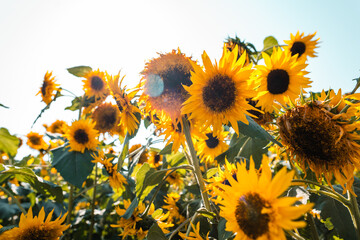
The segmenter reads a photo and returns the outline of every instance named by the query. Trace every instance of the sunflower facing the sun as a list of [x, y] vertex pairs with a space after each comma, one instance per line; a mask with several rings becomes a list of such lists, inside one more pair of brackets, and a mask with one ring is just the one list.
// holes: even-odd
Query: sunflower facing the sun
[[70, 126], [66, 129], [66, 133], [64, 135], [68, 140], [69, 141], [70, 151], [78, 151], [84, 153], [85, 149], [94, 150], [98, 146], [99, 142], [97, 138], [98, 136], [98, 132], [95, 128], [95, 124], [92, 120], [88, 119], [84, 120], [82, 120], [74, 121], [71, 126]]
[[107, 84], [105, 76], [105, 73], [101, 71], [98, 69], [98, 70], [89, 72], [84, 76], [85, 78], [83, 81], [84, 85], [83, 87], [86, 94], [90, 97], [94, 96], [95, 98], [99, 98], [103, 99], [109, 94], [109, 90]]
[[293, 56], [297, 54], [299, 54], [297, 56], [298, 60], [306, 60], [307, 57], [316, 57], [316, 53], [314, 49], [317, 47], [318, 42], [320, 38], [316, 39], [317, 40], [312, 40], [317, 32], [304, 36], [304, 33], [299, 34], [299, 30], [294, 37], [292, 33], [291, 36], [291, 40], [284, 40], [284, 42], [289, 45], [284, 47], [285, 50], [290, 52], [292, 57]]
[[263, 161], [261, 175], [255, 168], [255, 163], [251, 159], [249, 171], [247, 169], [246, 162], [237, 163], [237, 171], [235, 175], [229, 172], [225, 171], [225, 175], [228, 183], [216, 185], [222, 190], [216, 190], [221, 197], [220, 206], [220, 215], [226, 219], [226, 230], [237, 234], [234, 240], [273, 239], [286, 239], [283, 229], [287, 230], [304, 227], [307, 224], [303, 221], [295, 221], [312, 208], [313, 204], [309, 204], [293, 206], [300, 198], [294, 197], [278, 197], [286, 191], [291, 184], [293, 178], [294, 172], [287, 172], [286, 168], [281, 169], [272, 179], [272, 173], [266, 161]]
[[263, 110], [270, 113], [274, 110], [274, 106], [277, 102], [284, 106], [298, 98], [303, 88], [310, 87], [311, 80], [303, 75], [309, 73], [304, 70], [307, 65], [302, 61], [297, 61], [295, 56], [291, 56], [289, 52], [274, 48], [271, 58], [266, 53], [262, 53], [265, 62], [265, 66], [259, 65], [256, 66], [257, 70], [253, 73], [252, 77], [258, 88], [258, 94], [253, 100], [258, 100], [257, 106], [261, 106]]
[[251, 88], [250, 90], [249, 80], [252, 70], [252, 64], [244, 67], [246, 56], [245, 52], [237, 61], [238, 47], [236, 46], [232, 51], [228, 51], [226, 47], [223, 48], [223, 54], [219, 62], [213, 65], [205, 50], [202, 56], [205, 70], [196, 64], [192, 64], [194, 69], [191, 78], [193, 85], [184, 87], [191, 96], [185, 102], [182, 109], [182, 113], [188, 115], [190, 119], [194, 119], [198, 125], [203, 126], [203, 130], [212, 126], [214, 135], [218, 135], [222, 129], [222, 125], [230, 122], [236, 133], [239, 133], [237, 121], [241, 121], [247, 124], [246, 114], [253, 116], [246, 110], [257, 110], [248, 103], [246, 99], [255, 96]]
[[52, 76], [52, 72], [49, 72], [47, 71], [44, 77], [43, 83], [41, 87], [40, 86], [40, 91], [35, 95], [41, 94], [42, 98], [42, 101], [48, 104], [52, 101], [53, 97], [57, 94], [53, 92], [55, 91], [59, 91], [60, 90], [59, 86], [61, 85], [55, 83], [55, 77]]

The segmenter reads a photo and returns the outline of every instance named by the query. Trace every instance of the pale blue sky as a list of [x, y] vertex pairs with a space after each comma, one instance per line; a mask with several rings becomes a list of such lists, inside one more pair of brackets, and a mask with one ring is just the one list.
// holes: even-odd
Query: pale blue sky
[[[95, 1], [65, 0], [59, 1], [41, 0], [0, 0], [0, 69], [1, 75], [0, 102], [11, 109], [0, 108], [0, 127], [7, 127], [11, 133], [24, 137], [30, 130], [31, 124], [44, 106], [40, 96], [35, 96], [41, 86], [45, 72], [51, 69], [61, 87], [82, 95], [82, 83], [80, 78], [74, 77], [67, 73], [66, 68], [81, 65], [87, 65], [114, 74], [121, 69], [129, 86], [135, 86], [141, 77], [140, 73], [146, 61], [157, 56], [157, 52], [168, 52], [179, 47], [182, 52], [196, 60], [200, 60], [201, 53], [205, 50], [212, 59], [220, 59], [224, 38], [237, 36], [254, 44], [260, 51], [264, 37], [274, 35], [281, 44], [290, 38], [290, 34], [299, 31], [309, 34], [316, 31], [321, 42], [317, 58], [310, 59], [307, 70], [311, 72], [308, 76], [313, 80], [312, 91], [319, 91], [331, 87], [335, 89], [341, 88], [349, 92], [354, 86], [353, 78], [360, 76], [360, 13], [360, 0], [348, 1], [296, 1], [292, 0], [276, 1], [203, 1], [191, 0], [173, 1], [169, 0], [159, 1], [144, 0], [140, 1]], [[48, 110], [32, 130], [42, 131], [42, 123], [50, 123], [57, 119], [70, 121], [77, 117], [75, 113], [61, 110], [70, 103], [71, 98], [63, 97], [55, 102], [52, 109]]]

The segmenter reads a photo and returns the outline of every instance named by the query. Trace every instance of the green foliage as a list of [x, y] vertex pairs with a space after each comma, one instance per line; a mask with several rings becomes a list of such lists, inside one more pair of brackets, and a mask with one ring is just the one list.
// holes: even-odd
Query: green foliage
[[84, 153], [79, 152], [75, 151], [69, 151], [70, 149], [68, 145], [63, 146], [56, 149], [52, 150], [53, 157], [52, 160], [52, 164], [64, 179], [75, 186], [81, 188], [83, 183], [90, 174], [95, 164], [90, 161], [93, 160], [91, 155], [93, 152], [86, 149]]
[[150, 167], [149, 163], [144, 163], [138, 171], [136, 175], [136, 186], [135, 191], [136, 189], [136, 194], [140, 201], [142, 201], [151, 191], [155, 186], [159, 184], [166, 174], [166, 170], [158, 170], [158, 171]]
[[164, 234], [161, 229], [157, 224], [158, 223], [154, 223], [149, 230], [147, 237], [148, 240], [167, 240], [166, 236]]
[[57, 202], [62, 202], [63, 200], [62, 188], [50, 182], [46, 181], [40, 177], [35, 174], [31, 169], [24, 167], [20, 167], [8, 166], [2, 166], [5, 170], [1, 172], [0, 173], [0, 185], [4, 183], [6, 181], [11, 177], [15, 177], [18, 181], [23, 182], [29, 183], [33, 189], [40, 193], [41, 194], [45, 197], [54, 197]]
[[163, 155], [170, 154], [172, 149], [173, 143], [171, 143], [167, 145], [158, 153], [161, 155]]
[[6, 153], [11, 156], [15, 156], [17, 154], [17, 150], [19, 146], [20, 140], [15, 136], [10, 134], [8, 130], [5, 128], [0, 128], [0, 151], [2, 151]]
[[79, 77], [83, 77], [87, 74], [92, 71], [92, 68], [88, 66], [76, 66], [78, 67], [67, 68], [68, 72], [75, 76]]
[[263, 42], [264, 46], [262, 51], [266, 53], [270, 56], [271, 55], [273, 51], [273, 47], [279, 46], [279, 44], [277, 40], [273, 36], [269, 36], [265, 38]]
[[93, 96], [90, 97], [86, 95], [83, 96], [77, 97], [72, 100], [72, 105], [65, 108], [67, 110], [75, 111], [79, 110], [82, 107], [87, 107], [91, 104], [95, 102], [95, 97]]

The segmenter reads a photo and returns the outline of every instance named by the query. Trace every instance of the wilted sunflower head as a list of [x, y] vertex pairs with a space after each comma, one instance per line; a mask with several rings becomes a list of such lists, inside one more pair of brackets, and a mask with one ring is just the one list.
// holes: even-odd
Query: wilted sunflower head
[[43, 136], [38, 133], [34, 132], [29, 132], [26, 137], [28, 138], [27, 143], [28, 146], [34, 149], [39, 150], [45, 150], [50, 146], [44, 141]]
[[86, 94], [90, 97], [94, 96], [96, 98], [94, 99], [99, 98], [104, 99], [109, 95], [109, 91], [106, 79], [105, 73], [101, 71], [98, 69], [99, 70], [89, 72], [84, 76], [85, 78], [83, 81], [84, 85], [83, 87]]
[[249, 79], [252, 72], [251, 64], [243, 68], [246, 56], [245, 52], [237, 61], [238, 50], [236, 45], [233, 51], [229, 51], [224, 47], [222, 56], [218, 64], [212, 64], [210, 59], [205, 51], [202, 55], [204, 65], [204, 69], [193, 63], [194, 71], [191, 77], [193, 84], [189, 87], [184, 86], [191, 96], [185, 102], [182, 109], [182, 113], [188, 115], [190, 119], [194, 119], [199, 125], [205, 128], [212, 126], [215, 135], [220, 133], [224, 124], [231, 123], [236, 133], [239, 133], [237, 121], [241, 121], [247, 124], [246, 114], [251, 115], [246, 110], [257, 110], [247, 103], [246, 99], [254, 96], [254, 93], [250, 87]]
[[182, 85], [189, 87], [192, 83], [190, 79], [193, 68], [192, 64], [196, 63], [179, 51], [174, 50], [170, 53], [162, 54], [157, 58], [153, 59], [146, 64], [145, 68], [142, 72], [143, 78], [140, 84], [144, 92], [143, 93], [140, 100], [145, 102], [147, 111], [154, 111], [154, 113], [163, 111], [172, 118], [180, 118], [181, 114], [181, 106], [188, 96]]
[[265, 66], [259, 65], [256, 66], [257, 69], [252, 76], [252, 80], [256, 82], [258, 94], [253, 100], [258, 100], [257, 106], [261, 106], [263, 110], [272, 113], [274, 109], [274, 104], [280, 103], [283, 107], [300, 96], [301, 91], [306, 92], [302, 89], [309, 87], [311, 82], [305, 75], [309, 73], [304, 70], [307, 65], [302, 61], [297, 61], [295, 56], [291, 56], [289, 52], [274, 48], [271, 57], [264, 53], [262, 55], [265, 61]]
[[92, 118], [93, 118], [96, 124], [95, 127], [100, 133], [104, 133], [107, 132], [111, 134], [117, 133], [116, 132], [118, 124], [119, 126], [120, 120], [120, 112], [117, 106], [110, 103], [104, 103], [100, 105], [99, 105], [92, 114]]
[[320, 38], [316, 39], [317, 40], [312, 40], [316, 33], [311, 34], [304, 36], [304, 33], [299, 34], [299, 30], [294, 37], [293, 33], [292, 35], [291, 33], [291, 39], [289, 40], [284, 40], [284, 42], [289, 45], [284, 47], [287, 52], [288, 50], [291, 54], [291, 56], [293, 56], [297, 54], [297, 58], [300, 60], [304, 60], [304, 62], [307, 58], [307, 56], [312, 57], [316, 57], [316, 53], [314, 49], [317, 47], [318, 42]]
[[252, 52], [251, 49], [255, 50], [253, 45], [244, 41], [241, 41], [237, 36], [234, 38], [228, 37], [225, 42], [225, 47], [230, 51], [231, 51], [237, 46], [238, 51], [238, 55], [237, 59], [239, 59], [242, 54], [245, 53], [246, 53], [246, 57], [244, 65], [245, 66], [249, 65], [251, 61], [250, 60], [249, 54]]
[[302, 105], [297, 105], [278, 118], [277, 122], [281, 138], [284, 144], [290, 153], [292, 160], [296, 160], [305, 173], [308, 166], [316, 175], [320, 182], [323, 175], [330, 186], [333, 175], [339, 183], [343, 186], [344, 190], [348, 190], [352, 191], [351, 188], [354, 178], [353, 174], [355, 167], [359, 168], [360, 152], [358, 144], [356, 140], [360, 138], [356, 132], [349, 131], [352, 127], [349, 121], [342, 118], [338, 119], [338, 115], [329, 112], [325, 105], [318, 102], [313, 102]]
[[64, 136], [68, 139], [70, 147], [70, 151], [78, 151], [84, 153], [85, 149], [94, 150], [98, 146], [99, 142], [97, 138], [98, 136], [98, 132], [95, 128], [95, 124], [92, 120], [88, 119], [84, 120], [82, 120], [74, 121], [71, 126], [68, 127]]
[[38, 216], [33, 216], [32, 208], [30, 207], [26, 215], [22, 214], [20, 218], [19, 226], [5, 232], [1, 235], [1, 239], [16, 240], [37, 240], [41, 239], [54, 240], [58, 240], [62, 236], [64, 231], [69, 228], [70, 225], [63, 225], [63, 221], [64, 223], [67, 213], [53, 221], [51, 221], [54, 210], [51, 211], [45, 219], [45, 212], [43, 207], [42, 207]]
[[61, 85], [55, 83], [55, 77], [52, 76], [52, 72], [48, 73], [50, 72], [47, 71], [44, 77], [44, 78], [41, 88], [40, 86], [40, 91], [35, 95], [41, 94], [42, 98], [42, 101], [48, 104], [52, 101], [52, 99], [56, 94], [56, 92], [54, 94], [54, 91], [59, 91], [60, 90], [59, 86]]

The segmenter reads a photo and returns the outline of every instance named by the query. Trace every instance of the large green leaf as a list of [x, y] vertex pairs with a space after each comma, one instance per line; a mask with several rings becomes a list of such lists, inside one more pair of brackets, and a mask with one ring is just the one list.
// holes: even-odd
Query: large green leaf
[[70, 68], [67, 69], [69, 73], [73, 74], [75, 76], [79, 77], [83, 77], [88, 73], [92, 71], [92, 68], [88, 66], [79, 66]]
[[157, 224], [158, 223], [154, 223], [149, 230], [147, 235], [147, 239], [150, 240], [167, 240], [167, 238], [161, 229]]
[[14, 156], [16, 155], [20, 140], [15, 136], [10, 134], [8, 130], [5, 128], [0, 128], [0, 151], [2, 151], [12, 156]]
[[94, 164], [90, 161], [94, 159], [91, 155], [93, 152], [86, 149], [84, 153], [79, 152], [75, 151], [70, 151], [68, 145], [65, 145], [56, 149], [52, 150], [53, 155], [52, 164], [64, 179], [77, 187], [81, 188], [83, 183], [93, 170]]
[[140, 201], [142, 201], [151, 191], [155, 186], [159, 184], [166, 174], [166, 170], [156, 170], [150, 167], [149, 163], [144, 163], [138, 171], [136, 175], [136, 186], [135, 191], [136, 189], [136, 194]]
[[275, 47], [279, 45], [278, 41], [273, 36], [269, 36], [265, 38], [263, 42], [264, 44], [263, 50], [261, 51], [263, 51], [269, 55], [271, 55], [273, 51], [273, 47]]
[[2, 166], [5, 170], [1, 172], [0, 173], [0, 184], [1, 184], [6, 181], [9, 177], [14, 177], [19, 181], [29, 183], [33, 189], [46, 197], [54, 197], [57, 202], [62, 202], [63, 200], [63, 196], [61, 187], [54, 184], [43, 179], [35, 174], [31, 169], [24, 167], [6, 166]]

